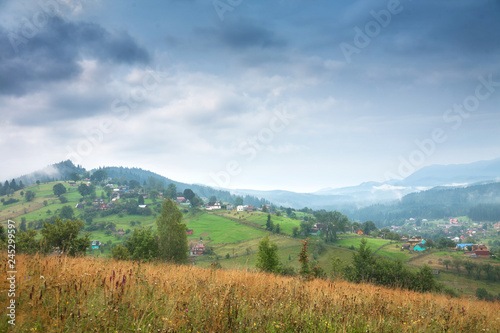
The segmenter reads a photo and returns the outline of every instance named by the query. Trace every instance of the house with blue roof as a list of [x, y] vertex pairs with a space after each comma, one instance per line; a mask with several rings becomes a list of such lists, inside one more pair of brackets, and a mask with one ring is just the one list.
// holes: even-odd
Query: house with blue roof
[[464, 250], [465, 247], [470, 246], [472, 247], [474, 244], [472, 243], [463, 243], [461, 244], [457, 244], [457, 250]]

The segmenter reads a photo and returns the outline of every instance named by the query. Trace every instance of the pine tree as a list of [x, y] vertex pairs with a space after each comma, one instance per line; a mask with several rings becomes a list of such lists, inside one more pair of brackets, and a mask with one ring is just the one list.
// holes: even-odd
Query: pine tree
[[17, 191], [19, 189], [15, 180], [16, 179], [12, 179], [11, 184], [10, 182], [10, 187], [13, 191]]
[[177, 263], [186, 263], [188, 258], [188, 246], [186, 228], [185, 224], [181, 223], [182, 217], [182, 213], [171, 199], [165, 201], [162, 207], [162, 211], [156, 222], [158, 227], [159, 243], [159, 252], [160, 258]]
[[274, 230], [274, 225], [271, 219], [271, 215], [269, 213], [267, 217], [266, 228], [267, 230], [272, 231]]
[[144, 205], [144, 197], [141, 195], [139, 195], [138, 200], [138, 204], [140, 205]]

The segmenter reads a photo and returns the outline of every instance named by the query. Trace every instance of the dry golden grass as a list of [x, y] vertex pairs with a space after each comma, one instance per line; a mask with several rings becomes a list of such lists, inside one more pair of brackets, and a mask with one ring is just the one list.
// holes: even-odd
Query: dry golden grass
[[[332, 282], [321, 280], [305, 281], [299, 278], [282, 277], [263, 273], [206, 269], [190, 266], [177, 266], [165, 264], [142, 264], [134, 262], [119, 262], [106, 259], [27, 256], [18, 255], [17, 260], [17, 315], [15, 328], [9, 325], [5, 315], [0, 324], [0, 331], [31, 332], [238, 332], [444, 332], [495, 332], [500, 330], [500, 304], [462, 299], [451, 299], [441, 296], [389, 289], [371, 285], [358, 285], [345, 282]], [[4, 310], [7, 305], [6, 281], [3, 277], [0, 304]], [[3, 267], [4, 276], [7, 269]]]

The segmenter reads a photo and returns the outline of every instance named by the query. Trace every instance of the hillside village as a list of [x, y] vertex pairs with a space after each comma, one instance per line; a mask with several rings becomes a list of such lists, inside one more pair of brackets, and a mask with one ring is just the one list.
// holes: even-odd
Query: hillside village
[[[419, 254], [433, 257], [435, 252], [444, 249], [448, 252], [430, 264], [434, 271], [446, 275], [450, 265], [442, 264], [453, 258], [475, 260], [482, 265], [497, 265], [496, 258], [500, 249], [500, 222], [475, 222], [466, 217], [450, 218], [446, 220], [408, 219], [390, 227], [378, 228], [370, 221], [363, 222], [344, 220], [341, 228], [336, 227], [333, 234], [329, 221], [333, 216], [306, 208], [299, 210], [266, 204], [258, 206], [245, 204], [243, 198], [237, 196], [233, 202], [220, 201], [215, 197], [201, 197], [188, 188], [177, 192], [175, 184], [162, 184], [154, 179], [144, 182], [120, 180], [104, 177], [97, 172], [88, 177], [60, 182], [41, 183], [11, 191], [2, 198], [1, 219], [20, 219], [20, 228], [38, 230], [42, 228], [44, 221], [50, 221], [56, 217], [77, 218], [84, 222], [83, 232], [89, 232], [92, 238], [88, 248], [89, 255], [110, 255], [113, 248], [120, 244], [126, 244], [136, 230], [147, 229], [156, 230], [155, 220], [161, 210], [161, 203], [168, 199], [174, 200], [183, 213], [189, 245], [189, 254], [194, 264], [204, 266], [216, 260], [224, 266], [233, 267], [255, 262], [258, 238], [270, 233], [290, 259], [299, 254], [300, 240], [308, 237], [316, 242], [314, 257], [328, 269], [332, 267], [329, 257], [336, 253], [349, 262], [351, 258], [348, 252], [356, 249], [360, 242], [351, 242], [368, 237], [377, 245], [376, 252], [384, 256], [403, 259], [413, 263]], [[485, 267], [481, 278], [488, 279], [495, 271]], [[22, 197], [28, 192], [34, 192], [34, 197], [30, 202]], [[492, 294], [500, 293], [500, 287], [490, 287]], [[288, 263], [297, 270], [298, 264], [292, 260]], [[395, 244], [398, 250], [392, 249], [390, 244]], [[344, 244], [353, 244], [343, 248]]]
[[[0, 189], [0, 220], [5, 231], [7, 221], [16, 220], [18, 252], [33, 255], [40, 250], [37, 246], [48, 229], [62, 221], [80, 223], [79, 239], [89, 238], [81, 253], [97, 260], [104, 257], [134, 263], [158, 262], [155, 253], [155, 241], [158, 230], [157, 221], [162, 211], [163, 204], [171, 200], [182, 216], [183, 233], [187, 239], [187, 263], [199, 269], [229, 272], [259, 272], [262, 244], [267, 240], [277, 255], [273, 273], [285, 277], [298, 277], [306, 280], [363, 282], [364, 278], [379, 286], [393, 286], [394, 281], [399, 281], [399, 288], [449, 297], [496, 302], [500, 301], [500, 222], [474, 221], [466, 216], [436, 220], [409, 218], [387, 227], [378, 227], [373, 221], [353, 221], [338, 211], [316, 211], [306, 207], [299, 209], [274, 205], [254, 198], [234, 197], [229, 200], [221, 200], [214, 195], [203, 197], [188, 187], [180, 191], [174, 183], [165, 183], [153, 178], [143, 181], [112, 178], [97, 170], [92, 173], [61, 181], [38, 182], [28, 186], [6, 181]], [[72, 253], [59, 246], [50, 249], [47, 258], [57, 258]], [[309, 261], [306, 273], [303, 266], [304, 250]], [[360, 253], [369, 254], [366, 263], [360, 262]]]

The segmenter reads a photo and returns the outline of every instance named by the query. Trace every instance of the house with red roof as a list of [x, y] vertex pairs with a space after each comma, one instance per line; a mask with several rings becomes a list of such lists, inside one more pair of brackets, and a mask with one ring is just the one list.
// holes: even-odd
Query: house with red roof
[[203, 255], [204, 251], [205, 251], [205, 247], [203, 243], [198, 243], [191, 248], [190, 255], [195, 256]]

